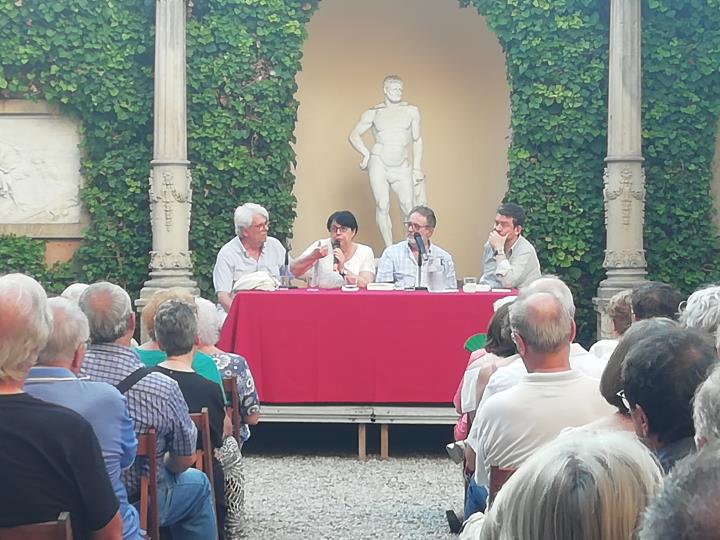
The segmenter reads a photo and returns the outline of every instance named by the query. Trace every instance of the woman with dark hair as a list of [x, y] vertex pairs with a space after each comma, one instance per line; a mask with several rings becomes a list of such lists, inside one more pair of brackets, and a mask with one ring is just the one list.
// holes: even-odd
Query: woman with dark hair
[[363, 287], [374, 280], [375, 270], [375, 259], [372, 249], [368, 246], [354, 242], [354, 238], [357, 233], [358, 227], [356, 217], [349, 211], [343, 210], [332, 213], [327, 221], [327, 229], [330, 233], [330, 238], [319, 240], [311, 245], [295, 260], [290, 265], [290, 271], [294, 276], [309, 279], [312, 285], [320, 285], [328, 288], [337, 287], [344, 284], [352, 284]]

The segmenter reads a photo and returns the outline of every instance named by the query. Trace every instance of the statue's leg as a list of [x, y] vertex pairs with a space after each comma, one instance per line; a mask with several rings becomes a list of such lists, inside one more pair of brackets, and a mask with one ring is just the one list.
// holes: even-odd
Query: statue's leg
[[414, 206], [414, 202], [413, 184], [409, 168], [397, 167], [392, 171], [393, 177], [390, 185], [398, 198], [400, 209], [404, 219], [408, 218], [410, 212]]
[[368, 168], [371, 189], [376, 203], [376, 222], [380, 231], [383, 241], [386, 247], [392, 245], [392, 225], [389, 214], [389, 201], [390, 189], [384, 165], [379, 158], [372, 155], [369, 161]]
[[423, 206], [427, 205], [426, 189], [425, 187], [427, 182], [424, 180], [416, 184], [413, 180], [414, 202], [414, 206]]

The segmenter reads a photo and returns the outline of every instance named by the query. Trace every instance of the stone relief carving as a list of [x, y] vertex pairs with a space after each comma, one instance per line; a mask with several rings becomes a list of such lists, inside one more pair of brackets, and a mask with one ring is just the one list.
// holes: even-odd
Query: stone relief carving
[[646, 265], [644, 250], [622, 250], [618, 251], [610, 250], [606, 250], [603, 263], [603, 267], [608, 268], [644, 268]]
[[162, 204], [162, 210], [164, 214], [164, 222], [166, 230], [170, 232], [172, 228], [173, 220], [173, 204], [177, 203], [190, 205], [192, 198], [190, 189], [191, 177], [188, 170], [185, 175], [186, 185], [185, 193], [176, 189], [174, 179], [174, 174], [168, 170], [162, 171], [162, 181], [160, 191], [156, 192], [153, 186], [153, 176], [160, 171], [154, 169], [150, 177], [149, 198], [151, 205], [151, 219], [155, 221], [155, 214], [158, 205]]
[[[627, 228], [630, 224], [633, 198], [644, 204], [645, 199], [644, 178], [644, 169], [641, 169], [641, 183], [642, 187], [639, 189], [633, 189], [633, 171], [627, 167], [622, 168], [619, 173], [620, 179], [618, 187], [614, 189], [610, 189], [609, 169], [606, 167], [603, 174], [604, 184], [604, 193], [605, 223], [607, 227], [609, 220], [609, 202], [620, 198], [622, 224]], [[641, 223], [644, 219], [644, 212], [641, 212]]]
[[150, 253], [150, 268], [154, 270], [183, 269], [191, 268], [191, 251], [185, 251], [174, 252], [166, 251], [164, 252], [152, 251]]

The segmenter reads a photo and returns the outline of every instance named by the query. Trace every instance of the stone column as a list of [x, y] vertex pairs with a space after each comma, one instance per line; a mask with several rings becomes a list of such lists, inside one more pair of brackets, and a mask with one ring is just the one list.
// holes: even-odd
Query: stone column
[[160, 289], [178, 286], [187, 288], [198, 295], [196, 283], [192, 279], [191, 253], [188, 248], [192, 197], [190, 163], [187, 159], [186, 78], [186, 0], [156, 0], [155, 66], [154, 75], [154, 143], [150, 177], [149, 196], [152, 231], [152, 250], [150, 254], [150, 279], [146, 281], [136, 304], [140, 312], [151, 294]]
[[603, 265], [607, 273], [607, 279], [601, 282], [594, 302], [598, 313], [598, 332], [601, 337], [609, 336], [612, 331], [612, 324], [603, 313], [610, 297], [621, 290], [631, 288], [645, 280], [646, 266], [643, 238], [645, 183], [641, 142], [641, 0], [610, 0], [609, 79], [608, 104], [608, 150], [603, 178], [604, 182], [603, 190], [607, 243]]

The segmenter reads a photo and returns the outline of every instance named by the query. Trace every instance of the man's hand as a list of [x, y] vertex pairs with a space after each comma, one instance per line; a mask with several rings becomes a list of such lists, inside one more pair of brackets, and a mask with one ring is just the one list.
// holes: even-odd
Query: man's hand
[[362, 160], [360, 164], [360, 169], [362, 170], [366, 170], [368, 166], [370, 155], [368, 154], [366, 155], [364, 155]]
[[492, 230], [488, 238], [488, 242], [494, 251], [504, 250], [505, 242], [508, 235], [502, 236], [494, 230]]
[[424, 181], [425, 177], [425, 176], [422, 170], [418, 169], [413, 169], [412, 173], [412, 177], [415, 183], [415, 184], [419, 184], [420, 182]]
[[323, 258], [328, 255], [328, 250], [327, 246], [319, 246], [315, 248], [311, 254], [311, 256], [315, 261], [319, 260]]

